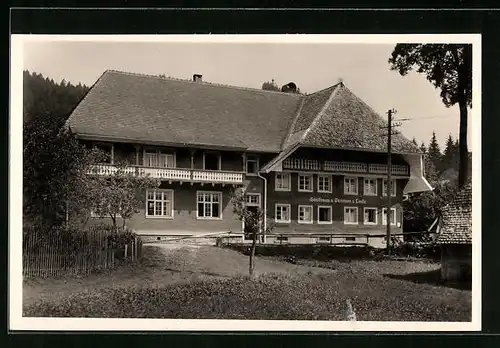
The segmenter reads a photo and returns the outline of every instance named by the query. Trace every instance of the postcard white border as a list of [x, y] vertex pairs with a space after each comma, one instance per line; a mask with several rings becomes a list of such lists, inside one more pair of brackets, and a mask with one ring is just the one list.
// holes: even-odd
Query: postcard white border
[[[373, 34], [361, 35], [354, 34], [334, 35], [289, 34], [287, 35], [11, 35], [10, 86], [10, 134], [9, 172], [10, 176], [9, 193], [9, 330], [55, 331], [247, 331], [249, 327], [254, 331], [398, 331], [477, 331], [481, 329], [481, 140], [481, 34], [431, 34], [377, 35]], [[399, 42], [420, 43], [473, 43], [473, 96], [474, 108], [472, 112], [472, 141], [474, 152], [472, 160], [473, 210], [473, 223], [474, 229], [472, 255], [473, 260], [472, 293], [472, 322], [369, 322], [295, 321], [239, 320], [122, 319], [84, 318], [30, 318], [22, 317], [22, 271], [22, 159], [23, 44], [31, 42], [48, 42], [46, 41], [127, 42], [161, 42], [238, 43], [323, 44], [327, 43], [346, 44], [394, 44]]]

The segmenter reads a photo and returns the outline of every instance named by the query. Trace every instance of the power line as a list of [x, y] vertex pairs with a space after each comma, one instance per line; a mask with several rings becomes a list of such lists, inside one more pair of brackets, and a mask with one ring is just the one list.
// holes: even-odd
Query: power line
[[411, 118], [398, 119], [394, 121], [414, 121], [430, 119], [435, 119], [448, 118], [453, 116], [431, 116], [429, 117]]

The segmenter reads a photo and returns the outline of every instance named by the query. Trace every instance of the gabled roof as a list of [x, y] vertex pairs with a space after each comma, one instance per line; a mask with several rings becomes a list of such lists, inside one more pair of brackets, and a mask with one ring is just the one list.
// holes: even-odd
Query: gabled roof
[[[189, 145], [226, 147], [274, 153], [286, 151], [295, 146], [341, 148], [353, 150], [385, 152], [387, 140], [383, 133], [386, 122], [361, 100], [340, 83], [307, 96], [302, 95], [205, 83], [120, 72], [108, 70], [99, 79], [71, 115], [67, 123], [71, 129], [82, 137], [87, 136], [104, 140]], [[419, 149], [410, 141], [401, 135], [393, 135], [392, 145], [394, 153], [420, 153]]]
[[472, 186], [470, 182], [459, 191], [453, 201], [443, 208], [440, 224], [440, 229], [437, 241], [442, 244], [472, 244]]
[[228, 86], [127, 73], [108, 70], [99, 79], [71, 115], [67, 124], [77, 134], [114, 140], [119, 139], [141, 142], [145, 141], [169, 144], [181, 144], [245, 148], [252, 151], [278, 152], [301, 102], [301, 95]]
[[[344, 148], [354, 150], [361, 150], [381, 152], [387, 152], [387, 139], [383, 129], [388, 123], [363, 101], [352, 93], [342, 82], [331, 87], [305, 97], [304, 104], [284, 144], [299, 142], [302, 146]], [[420, 153], [419, 148], [401, 134], [392, 135], [392, 152], [404, 154]]]

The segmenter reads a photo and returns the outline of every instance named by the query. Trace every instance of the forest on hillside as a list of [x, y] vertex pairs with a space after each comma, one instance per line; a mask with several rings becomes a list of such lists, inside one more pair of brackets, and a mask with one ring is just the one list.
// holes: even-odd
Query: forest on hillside
[[30, 72], [26, 70], [23, 73], [23, 119], [25, 123], [34, 120], [35, 118], [49, 115], [53, 121], [57, 121], [57, 126], [64, 124], [69, 115], [83, 97], [88, 91], [90, 87], [80, 84], [74, 85], [64, 80], [57, 83], [52, 79], [35, 72]]

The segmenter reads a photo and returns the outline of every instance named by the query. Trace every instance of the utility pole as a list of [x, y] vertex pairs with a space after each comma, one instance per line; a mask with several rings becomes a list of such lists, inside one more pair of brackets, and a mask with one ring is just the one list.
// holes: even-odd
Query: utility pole
[[[398, 134], [397, 132], [393, 133], [393, 128], [402, 125], [400, 124], [393, 124], [393, 120], [392, 116], [398, 111], [391, 109], [387, 113], [388, 117], [387, 134], [387, 152], [388, 156], [387, 161], [387, 174], [386, 185], [387, 187], [386, 192], [387, 196], [386, 219], [386, 244], [387, 252], [390, 253], [391, 237], [391, 209], [392, 203], [391, 201], [392, 187], [391, 183], [392, 179], [392, 165], [391, 161], [392, 153], [392, 135]], [[386, 128], [385, 126], [380, 128]]]

